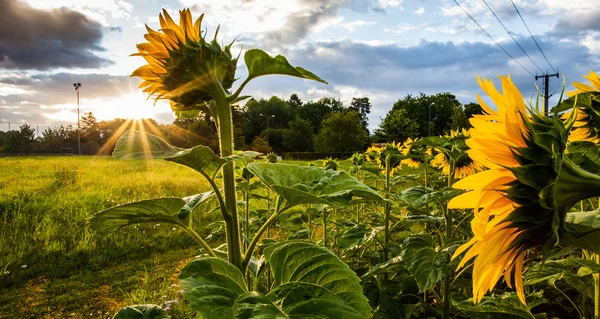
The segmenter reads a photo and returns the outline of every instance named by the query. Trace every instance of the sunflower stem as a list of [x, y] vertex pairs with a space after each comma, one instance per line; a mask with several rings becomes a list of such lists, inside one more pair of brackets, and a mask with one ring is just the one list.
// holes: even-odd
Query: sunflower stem
[[[240, 246], [240, 237], [239, 220], [237, 210], [237, 206], [235, 182], [235, 163], [232, 160], [223, 166], [223, 181], [226, 209], [228, 213], [225, 219], [227, 242], [228, 261], [243, 272], [245, 267], [242, 262], [242, 258]], [[218, 125], [221, 156], [223, 158], [233, 155], [234, 148], [233, 137], [233, 131], [232, 110], [225, 94], [215, 94], [215, 102], [217, 107], [218, 117]]]
[[[594, 284], [594, 319], [600, 319], [600, 274], [593, 274]], [[596, 263], [600, 263], [600, 255], [598, 254], [594, 254], [592, 255]]]
[[[443, 310], [442, 319], [449, 319], [451, 310], [451, 303], [450, 292], [452, 284], [452, 272], [449, 268], [444, 276], [443, 287]], [[446, 222], [446, 241], [450, 240], [452, 236], [452, 230], [453, 218], [451, 209], [446, 208], [445, 212]], [[450, 168], [448, 178], [448, 186], [451, 187], [454, 182], [455, 168], [455, 164], [453, 160], [450, 160]]]
[[[389, 256], [387, 249], [390, 237], [390, 229], [389, 225], [390, 221], [390, 206], [387, 201], [384, 205], [385, 228], [384, 235], [384, 251], [383, 262], [387, 261]], [[385, 184], [386, 198], [389, 198], [390, 186], [389, 187], [390, 181], [390, 168], [391, 156], [387, 155], [385, 162], [386, 175]]]

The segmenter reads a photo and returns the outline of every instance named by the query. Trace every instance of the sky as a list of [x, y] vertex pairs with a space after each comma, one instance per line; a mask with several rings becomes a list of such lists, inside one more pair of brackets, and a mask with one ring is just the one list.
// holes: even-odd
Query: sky
[[[585, 81], [581, 76], [600, 68], [600, 7], [597, 0], [513, 0], [541, 49], [537, 47], [510, 0], [456, 0], [513, 58], [504, 52], [451, 0], [143, 0], [0, 0], [0, 83], [0, 130], [15, 129], [24, 122], [39, 128], [41, 134], [44, 128], [77, 123], [77, 102], [73, 82], [80, 82], [80, 113], [91, 112], [99, 119], [151, 117], [161, 123], [170, 123], [174, 119], [167, 102], [161, 101], [155, 105], [137, 88], [142, 80], [128, 77], [132, 71], [145, 63], [142, 58], [128, 56], [136, 51], [135, 45], [144, 42], [145, 25], [159, 30], [158, 15], [163, 7], [178, 21], [178, 9], [190, 8], [194, 18], [205, 12], [203, 27], [211, 37], [220, 24], [219, 40], [225, 44], [235, 40], [233, 52], [243, 53], [250, 48], [260, 48], [272, 54], [283, 54], [294, 66], [302, 66], [328, 81], [328, 85], [302, 79], [274, 76], [258, 78], [246, 87], [245, 94], [258, 98], [267, 98], [273, 95], [286, 99], [294, 92], [304, 101], [330, 96], [340, 98], [347, 106], [353, 97], [369, 97], [373, 106], [369, 118], [369, 129], [374, 130], [395, 102], [409, 94], [451, 92], [463, 103], [475, 102], [477, 93], [482, 94], [475, 75], [492, 79], [499, 86], [499, 75], [510, 75], [528, 101], [536, 96], [536, 83], [542, 88], [542, 81], [533, 76], [558, 71], [562, 78], [550, 80], [551, 105], [559, 97], [564, 75], [569, 91], [573, 81]], [[248, 74], [241, 58], [238, 65], [237, 77], [243, 79]], [[510, 33], [506, 32], [486, 3]]]

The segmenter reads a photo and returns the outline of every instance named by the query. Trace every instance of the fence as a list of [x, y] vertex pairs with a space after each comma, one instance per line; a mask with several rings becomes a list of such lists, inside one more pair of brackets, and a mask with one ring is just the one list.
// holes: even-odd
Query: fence
[[347, 159], [352, 156], [355, 152], [287, 152], [282, 154], [282, 158], [285, 160], [316, 160], [328, 158], [330, 157], [336, 159]]

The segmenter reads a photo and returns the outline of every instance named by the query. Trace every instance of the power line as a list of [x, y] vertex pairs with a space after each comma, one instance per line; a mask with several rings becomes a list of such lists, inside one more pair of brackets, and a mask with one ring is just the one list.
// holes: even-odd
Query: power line
[[455, 0], [454, 1], [469, 17], [495, 44], [499, 47], [514, 61], [522, 68], [534, 78], [534, 74], [527, 69], [521, 64], [507, 51], [486, 31], [459, 3]]
[[523, 48], [517, 41], [499, 18], [485, 0], [483, 0], [484, 3], [498, 21], [509, 35], [515, 43], [527, 57], [537, 68], [539, 70], [543, 73], [544, 72], [532, 59]]
[[558, 73], [554, 68], [546, 56], [541, 48], [533, 35], [527, 25], [519, 11], [515, 4], [513, 0], [511, 0], [511, 2], [513, 5], [514, 9], [515, 9], [526, 28], [537, 47], [543, 56], [544, 58], [555, 73]]

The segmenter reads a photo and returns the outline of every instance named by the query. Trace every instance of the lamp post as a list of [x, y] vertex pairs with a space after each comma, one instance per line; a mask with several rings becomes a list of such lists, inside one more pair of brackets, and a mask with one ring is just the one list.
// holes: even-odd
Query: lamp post
[[435, 102], [433, 102], [429, 105], [428, 120], [428, 136], [431, 136], [431, 106], [435, 104]]
[[268, 117], [264, 115], [261, 112], [260, 115], [261, 116], [265, 118], [266, 118], [267, 124], [267, 126], [266, 131], [267, 129], [266, 138], [267, 143], [269, 146], [269, 119], [276, 117], [274, 116], [276, 115], [272, 115]]
[[77, 97], [77, 115], [78, 113], [77, 127], [78, 147], [78, 154], [81, 155], [80, 140], [80, 118], [79, 99], [79, 88], [81, 87], [81, 83], [73, 83], [73, 85], [76, 91]]

